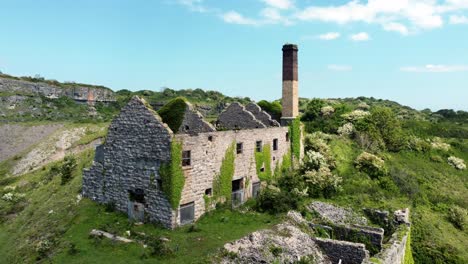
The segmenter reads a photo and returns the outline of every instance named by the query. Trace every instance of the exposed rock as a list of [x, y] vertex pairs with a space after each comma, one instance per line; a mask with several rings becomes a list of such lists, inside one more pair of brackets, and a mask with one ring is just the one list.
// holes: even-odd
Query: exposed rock
[[309, 209], [316, 211], [324, 220], [329, 221], [334, 224], [348, 224], [367, 225], [367, 219], [364, 217], [356, 215], [352, 210], [339, 207], [335, 206], [331, 204], [317, 201], [316, 201], [309, 204]]
[[263, 230], [255, 232], [234, 242], [225, 245], [224, 249], [236, 256], [235, 260], [227, 257], [223, 258], [222, 263], [274, 263], [275, 261], [281, 263], [293, 263], [305, 257], [310, 257], [314, 259], [316, 263], [332, 263], [323, 256], [312, 238], [297, 227], [288, 223], [277, 224], [272, 230]]
[[104, 231], [93, 229], [90, 233], [91, 236], [100, 237], [105, 237], [111, 239], [111, 240], [126, 243], [130, 243], [135, 241], [122, 237], [118, 236], [115, 235]]

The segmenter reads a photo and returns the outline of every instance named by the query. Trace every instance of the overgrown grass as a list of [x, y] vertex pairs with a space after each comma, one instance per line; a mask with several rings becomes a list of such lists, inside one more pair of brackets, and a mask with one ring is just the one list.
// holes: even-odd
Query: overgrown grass
[[[280, 221], [278, 217], [250, 212], [245, 213], [227, 210], [216, 210], [207, 214], [197, 221], [195, 229], [187, 226], [172, 231], [150, 224], [135, 226], [123, 213], [107, 212], [105, 207], [86, 199], [77, 202], [77, 196], [80, 192], [82, 179], [81, 174], [83, 168], [90, 165], [94, 154], [91, 149], [77, 156], [78, 167], [74, 172], [73, 177], [69, 183], [61, 186], [59, 177], [49, 179], [49, 170], [54, 164], [2, 183], [1, 190], [7, 185], [20, 186], [14, 191], [25, 194], [24, 206], [16, 211], [14, 215], [8, 215], [7, 220], [0, 224], [0, 263], [34, 263], [39, 262], [50, 263], [197, 263], [203, 263], [227, 242], [237, 239], [259, 229], [270, 227]], [[149, 250], [137, 243], [125, 244], [112, 242], [106, 239], [97, 239], [89, 238], [89, 232], [93, 229], [99, 229], [123, 236], [127, 230], [131, 231], [133, 240], [142, 233], [153, 240], [162, 237], [169, 239], [168, 246], [176, 254], [162, 257], [150, 256]]]

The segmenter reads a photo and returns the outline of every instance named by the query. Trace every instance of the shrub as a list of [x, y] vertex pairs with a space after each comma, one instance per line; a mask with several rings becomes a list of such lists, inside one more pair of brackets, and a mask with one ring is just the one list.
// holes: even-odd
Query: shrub
[[431, 145], [426, 141], [421, 139], [421, 138], [414, 136], [409, 136], [407, 142], [407, 148], [412, 151], [425, 152], [429, 151], [431, 149]]
[[303, 160], [302, 169], [304, 171], [317, 170], [323, 167], [327, 167], [327, 162], [324, 156], [319, 152], [318, 152], [310, 150], [306, 152], [306, 153]]
[[52, 242], [48, 241], [50, 240], [45, 239], [40, 241], [36, 244], [36, 251], [40, 257], [41, 258], [45, 257], [52, 247]]
[[271, 214], [275, 214], [282, 213], [299, 208], [301, 204], [301, 200], [297, 199], [298, 195], [296, 195], [282, 191], [277, 187], [269, 184], [266, 188], [262, 188], [256, 202], [255, 206], [258, 211], [263, 212], [267, 212]]
[[438, 137], [434, 137], [432, 140], [431, 144], [431, 148], [436, 149], [434, 150], [439, 150], [446, 151], [450, 150], [450, 144], [444, 143], [441, 138]]
[[334, 194], [341, 190], [341, 186], [342, 178], [336, 175], [331, 173], [330, 169], [327, 167], [322, 167], [321, 169], [315, 170], [306, 171], [304, 176], [308, 189], [309, 196], [314, 197], [324, 196], [326, 198], [330, 198]]
[[61, 179], [61, 184], [63, 185], [67, 183], [72, 179], [74, 170], [76, 169], [77, 164], [76, 159], [72, 156], [67, 156], [64, 158], [64, 162], [62, 165], [60, 169]]
[[348, 136], [353, 134], [354, 132], [354, 125], [351, 123], [347, 123], [342, 126], [338, 128], [338, 134], [342, 136]]
[[355, 161], [355, 165], [357, 169], [367, 174], [372, 178], [378, 178], [378, 177], [386, 175], [387, 173], [385, 166], [384, 160], [372, 154], [365, 152], [363, 152], [363, 153], [359, 155]]
[[453, 156], [450, 156], [448, 159], [448, 163], [453, 167], [459, 170], [465, 170], [466, 168], [466, 163], [465, 165], [464, 160]]
[[182, 97], [177, 97], [169, 102], [160, 109], [158, 113], [161, 117], [164, 123], [166, 123], [174, 133], [178, 132], [181, 125], [183, 121], [184, 116], [187, 105], [186, 99]]
[[464, 230], [466, 226], [468, 218], [467, 217], [467, 210], [458, 206], [453, 206], [449, 209], [448, 214], [448, 218], [451, 223], [457, 228], [461, 230]]
[[169, 256], [173, 254], [173, 250], [167, 245], [165, 241], [158, 237], [149, 237], [151, 238], [147, 238], [145, 242], [148, 247], [150, 251], [151, 256]]
[[321, 112], [320, 110], [322, 116], [329, 116], [333, 114], [335, 110], [332, 106], [325, 106], [321, 108]]

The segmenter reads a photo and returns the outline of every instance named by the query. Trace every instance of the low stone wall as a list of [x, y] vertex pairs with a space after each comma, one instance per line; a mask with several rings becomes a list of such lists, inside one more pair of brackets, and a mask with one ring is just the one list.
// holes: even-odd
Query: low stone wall
[[367, 263], [369, 259], [369, 253], [366, 249], [364, 244], [348, 242], [344, 241], [340, 241], [329, 239], [315, 238], [314, 240], [317, 244], [327, 256], [332, 263], [340, 263], [340, 259], [342, 264], [356, 264]]
[[352, 225], [350, 226], [333, 226], [334, 238], [341, 240], [352, 241], [356, 242], [365, 243], [370, 251], [375, 253], [382, 248], [382, 243], [384, 236], [384, 229], [380, 228], [376, 228], [365, 226]]
[[382, 264], [396, 264], [403, 263], [405, 255], [406, 244], [408, 239], [409, 230], [408, 228], [405, 234], [401, 239], [398, 238], [398, 234], [394, 233], [392, 237], [388, 243], [384, 245], [385, 248], [375, 257], [379, 259], [380, 259]]

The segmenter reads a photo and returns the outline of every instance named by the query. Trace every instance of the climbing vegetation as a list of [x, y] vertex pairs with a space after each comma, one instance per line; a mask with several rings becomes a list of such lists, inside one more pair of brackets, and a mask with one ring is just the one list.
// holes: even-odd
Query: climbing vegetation
[[300, 157], [301, 134], [301, 123], [299, 118], [295, 118], [291, 123], [289, 127], [289, 133], [291, 145], [292, 154], [295, 159], [299, 159]]
[[271, 165], [271, 148], [269, 144], [265, 144], [261, 152], [255, 152], [256, 169], [257, 173], [258, 176], [261, 181], [268, 181], [270, 180], [272, 176]]
[[226, 151], [225, 156], [222, 162], [219, 174], [217, 176], [214, 181], [213, 186], [213, 194], [215, 199], [223, 199], [224, 196], [225, 201], [229, 201], [231, 198], [232, 184], [232, 180], [234, 175], [235, 149], [235, 143], [233, 142]]
[[291, 159], [291, 150], [289, 150], [283, 157], [281, 163], [277, 162], [273, 176], [276, 179], [280, 177], [283, 173], [290, 170], [292, 162]]
[[181, 198], [182, 192], [185, 182], [185, 177], [182, 168], [182, 144], [174, 140], [171, 143], [171, 159], [169, 163], [161, 165], [160, 170], [159, 170], [162, 182], [162, 189], [169, 201], [171, 205], [172, 209], [176, 210], [178, 208]]
[[187, 107], [187, 102], [185, 98], [181, 97], [178, 97], [170, 101], [159, 110], [158, 113], [161, 117], [164, 123], [165, 123], [170, 127], [173, 132], [177, 132], [179, 129], [183, 121], [185, 111]]

